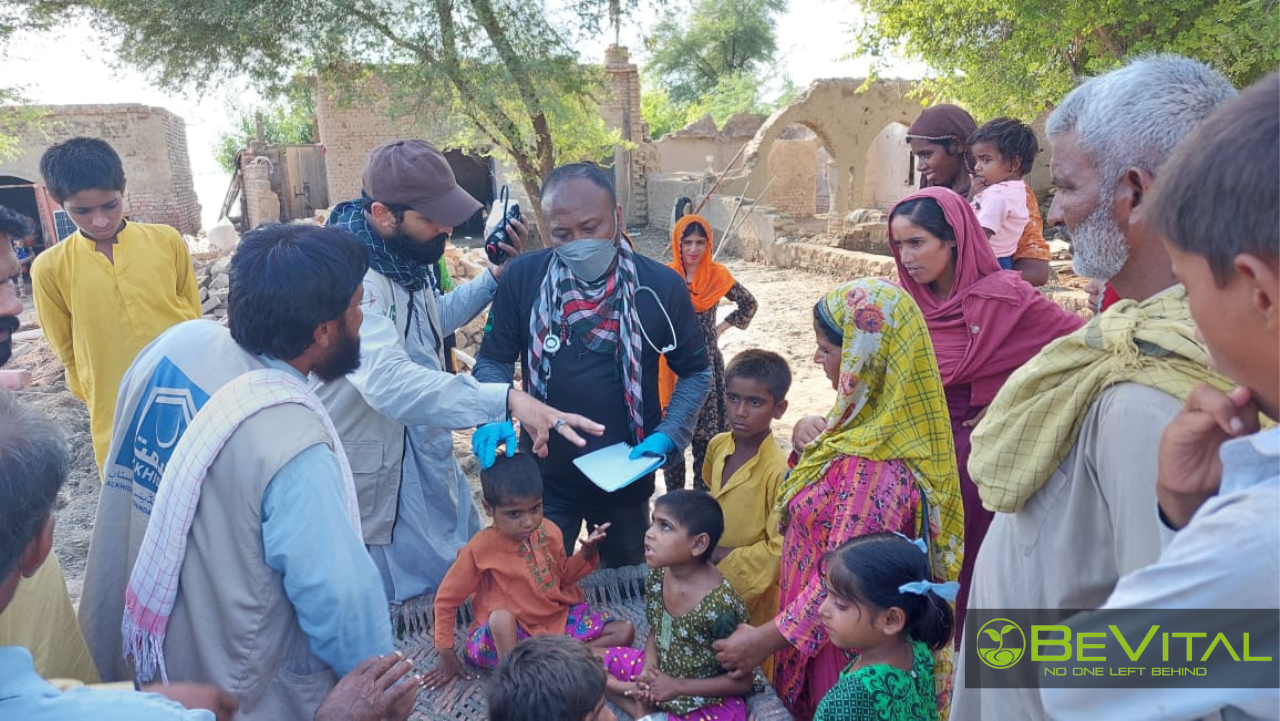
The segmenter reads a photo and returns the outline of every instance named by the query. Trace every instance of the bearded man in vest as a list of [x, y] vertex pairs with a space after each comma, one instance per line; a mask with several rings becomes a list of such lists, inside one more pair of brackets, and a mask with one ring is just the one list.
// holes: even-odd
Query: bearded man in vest
[[270, 225], [246, 233], [230, 263], [229, 330], [211, 321], [190, 321], [171, 328], [143, 350], [123, 378], [86, 574], [81, 621], [95, 661], [106, 680], [196, 681], [218, 685], [239, 699], [239, 719], [310, 719], [338, 680], [367, 658], [394, 650], [390, 622], [376, 569], [362, 543], [354, 486], [343, 448], [322, 404], [309, 387], [308, 375], [333, 381], [359, 366], [362, 281], [368, 262], [365, 246], [344, 231], [302, 225]]
[[[349, 376], [326, 383], [315, 391], [327, 406], [347, 450], [356, 484], [365, 543], [381, 573], [388, 600], [395, 603], [435, 591], [461, 548], [481, 527], [466, 477], [454, 456], [452, 432], [492, 423], [514, 437], [509, 420], [513, 415], [542, 445], [536, 449], [545, 454], [545, 438], [553, 434], [578, 446], [584, 445], [575, 428], [599, 435], [604, 429], [577, 415], [559, 413], [507, 382], [482, 383], [472, 376], [447, 372], [445, 341], [489, 306], [503, 277], [505, 265], [493, 265], [473, 279], [444, 293], [438, 276], [439, 262], [453, 228], [466, 222], [483, 207], [459, 185], [446, 157], [423, 140], [396, 140], [377, 147], [369, 155], [362, 176], [362, 197], [335, 205], [327, 223], [356, 235], [367, 247], [371, 266], [364, 279], [364, 317], [359, 329], [362, 353], [361, 367]], [[521, 220], [509, 220], [505, 228], [512, 243], [501, 246], [509, 256], [517, 255], [529, 233]]]

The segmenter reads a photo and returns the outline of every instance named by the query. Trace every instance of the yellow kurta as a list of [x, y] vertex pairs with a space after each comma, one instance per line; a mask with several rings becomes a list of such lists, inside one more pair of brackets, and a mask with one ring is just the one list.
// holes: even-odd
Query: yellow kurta
[[165, 330], [178, 323], [201, 317], [199, 289], [185, 240], [170, 226], [127, 222], [113, 250], [114, 264], [78, 231], [37, 257], [31, 270], [37, 312], [46, 340], [65, 366], [68, 389], [88, 405], [97, 468], [101, 471], [109, 444], [119, 384], [126, 370], [141, 350]]
[[0, 615], [0, 646], [21, 646], [32, 652], [36, 673], [45, 678], [72, 679], [89, 684], [98, 683], [99, 676], [88, 650], [74, 611], [58, 559], [52, 553], [32, 577], [21, 579], [11, 602]]
[[778, 611], [779, 573], [782, 537], [775, 508], [778, 488], [788, 469], [787, 456], [771, 435], [763, 440], [757, 453], [728, 479], [722, 478], [726, 461], [736, 450], [732, 433], [723, 433], [713, 437], [708, 446], [703, 475], [711, 494], [720, 505], [725, 517], [725, 530], [719, 544], [735, 549], [718, 564], [718, 568], [744, 599], [754, 626], [771, 621]]

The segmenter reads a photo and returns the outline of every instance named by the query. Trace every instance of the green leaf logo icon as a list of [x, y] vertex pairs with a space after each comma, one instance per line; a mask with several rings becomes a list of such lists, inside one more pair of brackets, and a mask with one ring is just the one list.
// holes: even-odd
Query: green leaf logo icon
[[987, 665], [995, 669], [1006, 669], [1016, 664], [1024, 655], [1026, 644], [1026, 638], [1021, 629], [1017, 624], [1007, 619], [1000, 618], [989, 621], [980, 628], [976, 637], [977, 645], [976, 651], [980, 659]]

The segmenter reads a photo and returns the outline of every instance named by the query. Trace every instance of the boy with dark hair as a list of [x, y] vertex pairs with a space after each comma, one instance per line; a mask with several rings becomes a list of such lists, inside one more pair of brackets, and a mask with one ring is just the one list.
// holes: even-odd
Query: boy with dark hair
[[531, 454], [521, 453], [511, 456], [496, 455], [493, 465], [481, 471], [483, 508], [494, 524], [476, 534], [461, 550], [434, 597], [435, 643], [441, 663], [424, 677], [428, 687], [437, 687], [465, 673], [454, 651], [456, 611], [469, 596], [474, 619], [465, 648], [466, 659], [476, 667], [492, 668], [509, 655], [520, 639], [547, 634], [563, 634], [600, 648], [631, 643], [635, 630], [629, 622], [614, 620], [609, 613], [595, 611], [586, 604], [578, 581], [599, 566], [598, 547], [609, 524], [598, 526], [572, 557], [567, 557], [559, 527], [543, 517], [542, 502], [543, 487], [540, 469]]
[[79, 230], [37, 257], [32, 266], [33, 296], [46, 339], [65, 367], [67, 387], [88, 406], [97, 468], [101, 472], [110, 440], [118, 388], [123, 375], [139, 352], [170, 326], [201, 317], [199, 290], [186, 244], [176, 229], [163, 225], [136, 223], [124, 219], [125, 174], [119, 156], [103, 139], [78, 137], [48, 148], [40, 160], [41, 173], [50, 195], [68, 214]]
[[1027, 198], [1029, 190], [1021, 178], [1030, 171], [1038, 150], [1038, 143], [1033, 130], [1026, 124], [1011, 118], [1001, 117], [988, 122], [976, 130], [967, 142], [974, 175], [982, 183], [982, 189], [973, 197], [972, 204], [1002, 269], [1012, 269], [1012, 258], [1032, 217]]
[[489, 721], [614, 721], [617, 717], [606, 703], [605, 692], [607, 676], [599, 659], [583, 644], [565, 636], [543, 635], [521, 640], [499, 666], [487, 689]]
[[[734, 519], [711, 558], [746, 602], [752, 625], [759, 625], [771, 620], [778, 613], [779, 569], [782, 539], [776, 505], [778, 489], [788, 470], [787, 455], [772, 435], [771, 423], [785, 414], [792, 374], [786, 361], [779, 354], [759, 349], [747, 349], [735, 356], [726, 369], [726, 405], [731, 431], [717, 435], [710, 442], [703, 472], [710, 494], [715, 498], [726, 517]], [[766, 663], [765, 672], [771, 671], [771, 663]]]
[[[1275, 609], [1280, 608], [1280, 427], [1259, 431], [1259, 411], [1274, 420], [1280, 416], [1280, 226], [1275, 212], [1280, 203], [1280, 74], [1272, 74], [1221, 106], [1180, 144], [1155, 182], [1146, 216], [1165, 239], [1176, 277], [1185, 285], [1191, 312], [1215, 368], [1242, 384], [1227, 393], [1205, 384], [1195, 389], [1165, 430], [1159, 448], [1156, 493], [1165, 537], [1175, 533], [1155, 563], [1121, 578], [1100, 613], [1074, 624], [1077, 631], [1104, 630], [1114, 622], [1128, 638], [1141, 637], [1150, 627], [1150, 617], [1139, 630], [1132, 616], [1107, 612], [1111, 609], [1186, 609], [1185, 618], [1201, 621], [1209, 617], [1226, 627], [1243, 612], [1204, 609], [1264, 609], [1248, 616], [1256, 645], [1253, 656], [1275, 656], [1278, 649]], [[1163, 718], [1200, 718], [1230, 709], [1241, 718], [1274, 718], [1280, 702], [1272, 665], [1247, 662], [1230, 671], [1241, 688], [1191, 688], [1175, 681], [1157, 688], [1042, 690], [1046, 711], [1054, 718], [1138, 718], [1159, 707]]]
[[21, 240], [30, 236], [34, 231], [32, 220], [25, 215], [4, 206], [0, 206], [0, 236], [5, 236], [1, 240], [8, 242]]

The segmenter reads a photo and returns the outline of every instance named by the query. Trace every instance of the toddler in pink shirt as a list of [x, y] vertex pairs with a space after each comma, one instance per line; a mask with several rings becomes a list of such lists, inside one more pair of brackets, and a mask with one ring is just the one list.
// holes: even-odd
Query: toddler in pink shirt
[[972, 205], [1002, 268], [1012, 270], [1012, 257], [1030, 219], [1026, 185], [1021, 179], [1031, 168], [1038, 150], [1038, 143], [1033, 130], [1026, 124], [1011, 118], [997, 118], [981, 126], [967, 141], [977, 187], [983, 188], [972, 200]]

